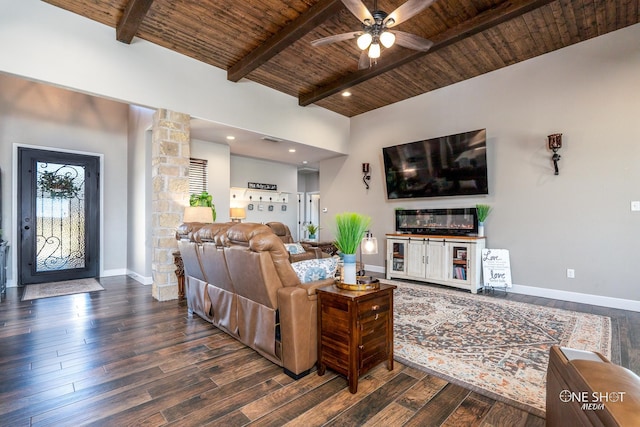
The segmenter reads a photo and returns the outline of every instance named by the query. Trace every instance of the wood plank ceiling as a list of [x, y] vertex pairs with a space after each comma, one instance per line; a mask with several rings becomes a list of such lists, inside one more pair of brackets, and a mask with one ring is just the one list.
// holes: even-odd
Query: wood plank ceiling
[[[396, 45], [382, 52], [381, 58], [371, 68], [358, 71], [359, 50], [353, 40], [313, 48], [309, 42], [319, 38], [361, 29], [358, 21], [338, 0], [260, 0], [248, 1], [226, 0], [44, 0], [52, 4], [114, 28], [114, 38], [126, 43], [135, 42], [134, 36], [175, 51], [227, 71], [230, 80], [236, 81], [243, 77], [298, 98], [300, 105], [314, 104], [350, 117], [586, 40], [639, 22], [640, 0], [437, 0], [433, 5], [395, 28], [432, 40], [435, 45], [426, 53], [416, 52]], [[390, 13], [406, 0], [379, 0], [378, 8]], [[373, 0], [364, 0], [365, 5], [372, 11]], [[340, 96], [348, 88], [352, 97]]]

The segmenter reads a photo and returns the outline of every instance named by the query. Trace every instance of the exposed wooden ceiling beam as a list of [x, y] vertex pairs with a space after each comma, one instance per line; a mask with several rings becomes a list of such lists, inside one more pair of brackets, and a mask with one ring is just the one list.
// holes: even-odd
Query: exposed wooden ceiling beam
[[339, 12], [343, 7], [343, 3], [339, 0], [321, 0], [293, 21], [291, 23], [229, 68], [228, 73], [228, 80], [236, 82], [266, 62], [323, 22], [331, 16]]
[[486, 10], [473, 18], [432, 38], [434, 44], [428, 52], [416, 52], [399, 51], [378, 60], [378, 64], [370, 68], [356, 71], [352, 74], [336, 80], [326, 85], [319, 87], [312, 91], [299, 96], [299, 105], [306, 106], [352, 87], [400, 66], [410, 62], [486, 30], [539, 8], [556, 0], [515, 0], [504, 2], [494, 8]]
[[138, 30], [146, 14], [150, 8], [154, 0], [130, 0], [125, 8], [123, 15], [116, 28], [116, 37], [118, 41], [128, 44], [130, 44]]

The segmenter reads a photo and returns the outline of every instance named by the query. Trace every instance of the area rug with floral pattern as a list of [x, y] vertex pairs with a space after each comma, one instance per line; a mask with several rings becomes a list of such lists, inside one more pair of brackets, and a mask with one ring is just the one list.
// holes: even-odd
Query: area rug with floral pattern
[[557, 345], [598, 352], [611, 358], [611, 321], [609, 317], [541, 306], [455, 290], [388, 280], [381, 280], [398, 286], [394, 294], [394, 352], [397, 360], [493, 398], [513, 405], [544, 417], [546, 374], [550, 346]]

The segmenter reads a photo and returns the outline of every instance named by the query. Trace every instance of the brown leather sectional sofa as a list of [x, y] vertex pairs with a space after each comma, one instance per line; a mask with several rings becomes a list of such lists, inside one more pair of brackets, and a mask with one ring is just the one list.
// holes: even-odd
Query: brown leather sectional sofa
[[180, 226], [177, 231], [178, 244], [185, 268], [185, 291], [189, 312], [196, 314], [255, 350], [266, 358], [283, 367], [286, 373], [294, 378], [299, 378], [307, 374], [317, 361], [317, 304], [316, 289], [333, 283], [333, 278], [302, 284], [291, 266], [288, 253], [281, 239], [266, 225], [251, 223], [219, 223], [211, 224], [187, 223]]

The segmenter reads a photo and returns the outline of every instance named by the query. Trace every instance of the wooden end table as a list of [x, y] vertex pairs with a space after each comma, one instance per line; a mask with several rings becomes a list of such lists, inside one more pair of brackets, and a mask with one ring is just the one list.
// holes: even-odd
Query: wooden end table
[[318, 289], [318, 375], [323, 376], [327, 367], [346, 376], [350, 393], [357, 393], [358, 378], [380, 363], [386, 361], [388, 370], [393, 370], [393, 290], [397, 287], [393, 285], [380, 284], [380, 290], [354, 291], [342, 290], [333, 285]]

